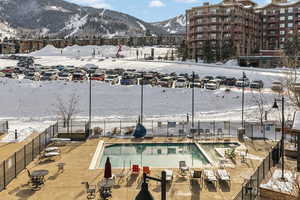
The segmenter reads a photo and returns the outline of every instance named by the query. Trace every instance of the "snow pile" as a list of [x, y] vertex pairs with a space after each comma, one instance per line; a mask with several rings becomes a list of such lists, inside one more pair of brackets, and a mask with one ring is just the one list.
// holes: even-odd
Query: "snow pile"
[[239, 66], [237, 60], [235, 59], [231, 59], [233, 60], [229, 60], [223, 65], [228, 66]]
[[9, 131], [9, 132], [5, 137], [0, 140], [0, 142], [4, 143], [17, 142], [21, 142], [31, 135], [35, 130], [33, 128], [29, 127], [27, 128], [21, 129], [21, 130], [17, 132], [17, 139], [15, 139], [15, 131]]
[[[91, 57], [95, 52], [95, 57], [115, 57], [119, 48], [118, 46], [109, 45], [99, 46], [92, 45], [84, 46], [72, 45], [74, 46], [69, 46], [63, 49], [58, 49], [51, 45], [47, 45], [46, 47], [37, 51], [33, 52], [28, 55], [33, 56], [55, 56], [80, 57], [85, 57], [89, 56]], [[135, 57], [136, 55], [136, 51], [139, 51], [139, 57], [143, 57], [144, 53], [150, 55], [152, 47], [134, 48], [133, 48], [126, 46], [122, 46], [122, 50], [119, 54], [123, 55], [128, 58], [129, 57]], [[158, 56], [158, 55], [163, 56], [168, 52], [169, 48], [155, 48], [155, 55]], [[64, 64], [63, 62], [59, 64]]]
[[284, 172], [284, 176], [286, 180], [281, 180], [282, 174], [282, 170], [280, 169], [276, 169], [273, 174], [272, 178], [265, 184], [261, 184], [260, 187], [268, 189], [272, 189], [272, 190], [286, 193], [290, 193], [294, 190], [295, 186], [296, 178], [295, 174], [294, 174], [290, 171], [285, 170]]

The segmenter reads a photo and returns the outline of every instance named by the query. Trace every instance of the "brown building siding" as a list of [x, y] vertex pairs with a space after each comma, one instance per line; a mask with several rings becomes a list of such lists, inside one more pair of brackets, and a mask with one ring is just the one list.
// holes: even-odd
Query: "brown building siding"
[[186, 11], [187, 19], [188, 23], [187, 28], [187, 43], [190, 55], [201, 57], [202, 51], [201, 47], [204, 41], [209, 40], [214, 41], [214, 43], [221, 43], [230, 38], [233, 40], [237, 56], [244, 56], [253, 55], [255, 50], [264, 49], [277, 49], [282, 48], [285, 41], [291, 37], [291, 35], [300, 33], [300, 1], [293, 3], [288, 3], [284, 0], [273, 0], [273, 2], [263, 7], [258, 7], [256, 4], [249, 0], [225, 0], [219, 4], [210, 5], [204, 2], [203, 6], [194, 7]]

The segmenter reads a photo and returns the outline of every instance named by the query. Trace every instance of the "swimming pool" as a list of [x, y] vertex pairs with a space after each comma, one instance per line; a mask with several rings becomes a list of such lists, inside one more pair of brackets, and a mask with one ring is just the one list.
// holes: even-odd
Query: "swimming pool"
[[102, 168], [104, 167], [107, 157], [109, 157], [113, 168], [128, 168], [133, 164], [137, 164], [141, 166], [148, 166], [156, 168], [179, 168], [179, 161], [186, 161], [187, 165], [191, 167], [200, 167], [209, 164], [208, 160], [197, 146], [193, 143], [162, 143], [164, 144], [154, 143], [147, 144], [143, 144], [115, 144], [107, 146], [104, 148], [99, 167]]

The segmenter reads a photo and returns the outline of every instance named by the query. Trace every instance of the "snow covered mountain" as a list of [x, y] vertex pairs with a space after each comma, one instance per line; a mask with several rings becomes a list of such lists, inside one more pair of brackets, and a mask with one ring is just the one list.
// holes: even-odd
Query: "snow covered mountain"
[[151, 24], [153, 25], [163, 29], [169, 33], [175, 34], [176, 33], [185, 33], [186, 31], [186, 19], [185, 15], [179, 15], [179, 16], [163, 21], [159, 22], [155, 22]]
[[101, 36], [105, 35], [110, 36], [121, 35], [143, 35], [148, 29], [151, 34], [164, 34], [167, 32], [159, 27], [157, 27], [129, 15], [114, 11], [105, 9], [98, 9], [90, 7], [84, 7], [61, 0], [0, 0], [0, 21], [19, 31], [18, 34], [24, 36], [52, 36], [52, 35], [65, 37], [76, 36]]

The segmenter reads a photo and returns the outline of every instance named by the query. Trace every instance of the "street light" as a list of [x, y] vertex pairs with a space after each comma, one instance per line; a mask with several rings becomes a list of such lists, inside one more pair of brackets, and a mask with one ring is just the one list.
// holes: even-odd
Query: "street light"
[[283, 180], [285, 179], [284, 176], [284, 130], [285, 124], [284, 126], [285, 121], [284, 112], [284, 97], [283, 95], [281, 99], [275, 99], [274, 103], [272, 107], [272, 108], [277, 109], [279, 108], [277, 102], [277, 101], [281, 102], [282, 114], [282, 121], [281, 126], [282, 124], [281, 130], [282, 134], [281, 143], [281, 149], [282, 165], [282, 175], [281, 179]]
[[92, 76], [91, 75], [91, 70], [89, 73], [89, 132], [91, 128], [91, 110], [92, 96], [92, 84], [91, 80]]
[[144, 80], [144, 73], [143, 71], [141, 77], [142, 75], [142, 77], [140, 81], [141, 89], [141, 106], [140, 121], [141, 125], [143, 122], [143, 94], [144, 96], [143, 88], [144, 82], [143, 84]]
[[159, 182], [161, 182], [161, 200], [166, 200], [166, 173], [167, 172], [163, 171], [161, 173], [161, 179], [156, 178], [148, 176], [144, 173], [143, 176], [143, 182], [141, 186], [141, 190], [140, 191], [136, 197], [135, 200], [154, 200], [154, 199], [149, 190], [148, 191], [148, 186], [147, 179], [152, 180]]
[[242, 128], [244, 128], [244, 95], [245, 81], [246, 76], [245, 72], [243, 72], [242, 81], [243, 79], [242, 90]]
[[192, 128], [194, 128], [194, 86], [195, 74], [193, 71], [192, 76]]

